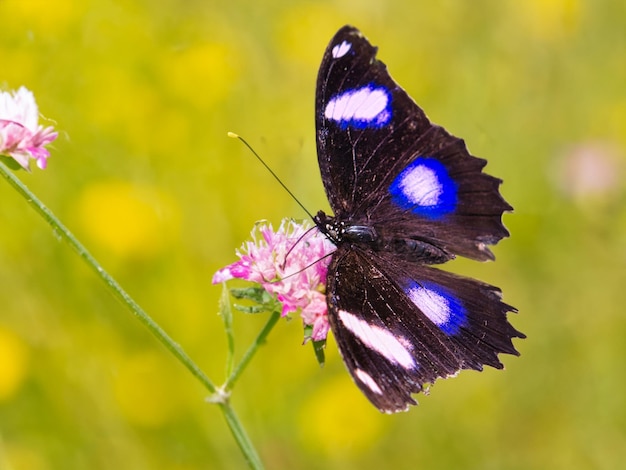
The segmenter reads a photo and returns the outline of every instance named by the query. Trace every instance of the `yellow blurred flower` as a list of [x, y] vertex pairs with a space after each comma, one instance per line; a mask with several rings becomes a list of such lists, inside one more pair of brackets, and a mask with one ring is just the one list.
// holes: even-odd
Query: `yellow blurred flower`
[[177, 97], [205, 111], [217, 102], [227, 96], [239, 75], [239, 57], [238, 52], [231, 44], [212, 42], [196, 44], [174, 52], [170, 56], [161, 61], [163, 77], [169, 87]]
[[8, 401], [17, 393], [25, 378], [28, 367], [28, 349], [26, 345], [16, 334], [7, 329], [0, 327], [0, 402]]
[[343, 22], [341, 15], [328, 4], [304, 3], [294, 3], [292, 8], [286, 11], [281, 19], [277, 28], [278, 33], [277, 41], [281, 48], [281, 52], [287, 57], [302, 64], [315, 68], [319, 66], [325, 46], [324, 41], [318, 42], [310, 40], [320, 35], [330, 38]]
[[94, 240], [102, 245], [108, 250], [121, 257], [135, 257], [144, 258], [156, 255], [163, 249], [166, 242], [177, 234], [179, 227], [179, 215], [177, 206], [168, 196], [156, 189], [120, 181], [111, 181], [95, 184], [87, 188], [79, 200], [77, 212], [84, 231]]
[[569, 37], [577, 31], [582, 17], [582, 6], [580, 0], [526, 0], [526, 1], [512, 3], [516, 8], [520, 8], [522, 13], [522, 17], [529, 26], [530, 32], [541, 39], [548, 40], [555, 40]]
[[46, 458], [35, 446], [26, 444], [22, 441], [12, 441], [8, 442], [0, 442], [0, 469], [5, 470], [46, 470], [51, 468]]
[[[81, 109], [89, 115], [89, 119], [108, 132], [120, 137], [132, 144], [135, 153], [140, 155], [158, 151], [163, 143], [176, 139], [177, 135], [164, 134], [163, 116], [167, 116], [169, 111], [161, 101], [161, 97], [155, 88], [127, 70], [123, 64], [104, 63], [89, 67], [83, 74], [82, 79], [86, 83], [84, 97]], [[115, 93], [104, 93], [103, 90], [115, 90]], [[167, 139], [154, 137], [168, 135]], [[155, 125], [161, 127], [155, 131]]]
[[176, 414], [180, 407], [180, 391], [176, 391], [178, 384], [172, 382], [170, 369], [164, 370], [166, 364], [169, 359], [162, 355], [151, 352], [144, 352], [128, 357], [118, 372], [114, 386], [114, 394], [119, 407], [128, 420], [134, 424], [146, 427], [158, 427], [166, 423]]
[[3, 27], [15, 27], [24, 30], [25, 27], [35, 34], [48, 34], [60, 31], [66, 31], [68, 27], [73, 21], [77, 21], [82, 15], [85, 7], [87, 3], [80, 0], [55, 0], [52, 2], [43, 0], [39, 1], [11, 0], [4, 0], [0, 2], [1, 13], [4, 18], [11, 18], [11, 21], [4, 22]]
[[385, 429], [385, 417], [362, 396], [359, 390], [349, 378], [347, 374], [336, 377], [318, 388], [315, 393], [304, 405], [299, 414], [299, 422], [300, 436], [310, 449], [315, 452], [320, 451], [331, 455], [351, 453], [357, 454], [372, 445], [383, 433]]

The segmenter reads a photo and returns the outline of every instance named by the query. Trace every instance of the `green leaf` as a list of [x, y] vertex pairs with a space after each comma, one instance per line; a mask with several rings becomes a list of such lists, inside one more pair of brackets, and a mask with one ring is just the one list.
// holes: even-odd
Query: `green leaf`
[[235, 309], [244, 313], [253, 314], [268, 312], [272, 312], [278, 309], [282, 309], [281, 305], [275, 298], [275, 297], [260, 286], [254, 286], [256, 287], [240, 288], [234, 288], [230, 290], [231, 294], [234, 298], [242, 300], [248, 300], [258, 304], [251, 306], [238, 304], [234, 304]]
[[320, 366], [323, 367], [325, 363], [325, 351], [324, 351], [326, 344], [326, 340], [322, 340], [320, 341], [312, 341], [312, 343], [316, 358]]
[[3, 155], [0, 155], [0, 161], [1, 161], [12, 170], [16, 170], [15, 171], [23, 169], [19, 163], [14, 159], [11, 157]]
[[316, 358], [320, 366], [323, 367], [325, 363], [325, 353], [326, 339], [318, 341], [314, 341], [311, 337], [313, 329], [313, 325], [306, 325], [304, 329], [305, 342], [311, 341]]
[[271, 310], [265, 305], [260, 305], [248, 306], [236, 304], [232, 306], [237, 310], [244, 313], [251, 314], [257, 314], [266, 312]]
[[247, 299], [255, 302], [260, 304], [265, 303], [269, 295], [262, 287], [249, 287], [247, 288], [232, 288], [230, 291], [232, 296], [237, 299]]

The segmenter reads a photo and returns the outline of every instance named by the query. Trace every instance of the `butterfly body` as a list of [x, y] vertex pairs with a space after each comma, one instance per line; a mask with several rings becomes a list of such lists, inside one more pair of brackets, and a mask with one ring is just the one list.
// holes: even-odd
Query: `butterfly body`
[[376, 59], [376, 50], [355, 27], [345, 26], [335, 35], [325, 52], [318, 77], [316, 97], [317, 148], [321, 174], [334, 217], [321, 211], [313, 218], [317, 226], [337, 247], [330, 262], [326, 287], [329, 321], [343, 358], [356, 384], [379, 410], [389, 413], [404, 410], [416, 401], [410, 396], [441, 377], [453, 376], [461, 369], [481, 370], [486, 365], [502, 369], [498, 353], [518, 354], [512, 343], [512, 337], [525, 337], [508, 323], [507, 314], [516, 310], [502, 301], [499, 288], [434, 268], [458, 255], [478, 260], [494, 259], [488, 246], [509, 235], [501, 221], [502, 213], [512, 209], [499, 193], [500, 180], [481, 172], [487, 161], [470, 155], [462, 141], [428, 120], [423, 111], [391, 77], [384, 64]]
[[453, 259], [454, 255], [449, 253], [417, 236], [410, 238], [400, 235], [388, 234], [384, 225], [377, 228], [368, 224], [359, 225], [352, 221], [342, 221], [337, 218], [327, 216], [322, 210], [313, 218], [318, 228], [332, 241], [337, 245], [346, 244], [365, 246], [374, 251], [388, 251], [407, 259], [426, 264], [439, 264]]

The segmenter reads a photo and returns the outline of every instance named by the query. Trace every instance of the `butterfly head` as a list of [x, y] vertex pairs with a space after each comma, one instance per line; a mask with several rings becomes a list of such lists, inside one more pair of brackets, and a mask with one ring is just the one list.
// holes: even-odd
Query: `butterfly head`
[[326, 215], [323, 211], [319, 211], [314, 218], [314, 221], [320, 231], [330, 240], [336, 245], [343, 243], [357, 243], [375, 246], [379, 240], [378, 234], [373, 226], [366, 225], [350, 224], [337, 218]]
[[345, 223], [337, 221], [336, 217], [329, 216], [320, 210], [313, 218], [314, 222], [320, 231], [330, 240], [335, 244], [337, 244], [343, 239], [343, 235], [345, 231]]

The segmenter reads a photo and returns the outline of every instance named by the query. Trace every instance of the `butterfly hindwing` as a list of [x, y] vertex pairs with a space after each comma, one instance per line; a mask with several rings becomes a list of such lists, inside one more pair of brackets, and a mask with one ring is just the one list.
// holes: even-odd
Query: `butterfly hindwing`
[[329, 267], [328, 288], [329, 319], [343, 358], [354, 380], [370, 401], [383, 412], [394, 412], [404, 410], [416, 401], [410, 396], [440, 377], [452, 376], [462, 369], [482, 370], [484, 365], [501, 368], [498, 353], [518, 354], [513, 346], [511, 337], [524, 337], [507, 322], [506, 313], [515, 309], [501, 301], [499, 288], [420, 264], [411, 263], [388, 252], [374, 252], [357, 248], [339, 247]]
[[500, 180], [481, 172], [487, 161], [470, 155], [463, 141], [449, 134], [445, 129], [430, 122], [420, 108], [390, 76], [384, 63], [375, 58], [377, 50], [354, 27], [346, 26], [337, 33], [327, 48], [319, 71], [316, 98], [316, 119], [318, 156], [322, 177], [331, 207], [337, 217], [386, 225], [406, 237], [420, 237], [448, 252], [480, 260], [493, 259], [487, 245], [496, 243], [508, 234], [501, 221], [502, 212], [512, 209], [498, 192]]

